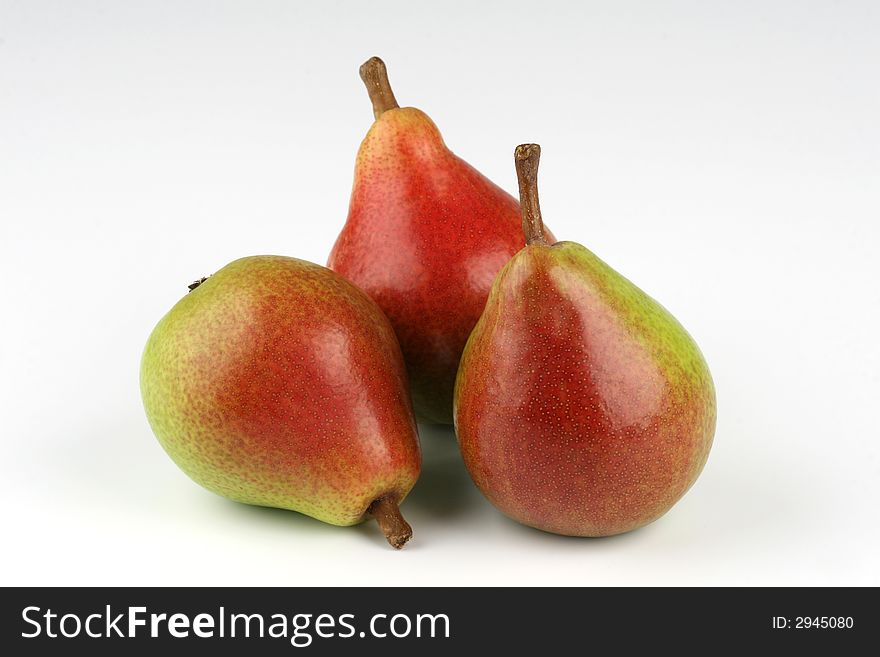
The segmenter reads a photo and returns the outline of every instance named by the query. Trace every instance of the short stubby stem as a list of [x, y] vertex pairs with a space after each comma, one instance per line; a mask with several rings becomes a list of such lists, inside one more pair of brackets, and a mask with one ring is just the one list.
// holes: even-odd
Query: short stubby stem
[[374, 115], [377, 120], [386, 110], [399, 108], [388, 78], [386, 66], [380, 58], [372, 57], [360, 67], [360, 76], [366, 87], [373, 106]]
[[400, 512], [397, 501], [393, 498], [388, 496], [383, 496], [374, 501], [367, 510], [376, 520], [390, 545], [396, 549], [402, 548], [412, 537], [412, 529]]
[[518, 179], [523, 230], [525, 236], [526, 244], [548, 244], [545, 234], [539, 203], [537, 180], [537, 174], [541, 150], [538, 144], [521, 144], [515, 150], [515, 163]]

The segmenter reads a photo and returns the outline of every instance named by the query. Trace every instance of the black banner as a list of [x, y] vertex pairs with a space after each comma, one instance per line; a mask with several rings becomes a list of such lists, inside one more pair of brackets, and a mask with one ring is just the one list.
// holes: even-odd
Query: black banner
[[694, 650], [710, 636], [715, 648], [817, 649], [844, 650], [865, 644], [877, 635], [878, 606], [872, 589], [575, 589], [519, 588], [511, 589], [409, 588], [204, 588], [200, 589], [44, 588], [7, 588], [2, 591], [0, 646], [6, 654], [52, 654], [67, 649], [83, 650], [92, 655], [119, 655], [136, 648], [161, 649], [163, 655], [192, 654], [192, 649], [209, 649], [214, 654], [338, 654], [356, 650], [389, 654], [439, 655], [456, 648], [491, 646], [492, 651], [544, 651], [551, 647], [583, 647], [583, 651], [603, 644], [627, 651], [655, 640], [662, 652], [677, 646]]

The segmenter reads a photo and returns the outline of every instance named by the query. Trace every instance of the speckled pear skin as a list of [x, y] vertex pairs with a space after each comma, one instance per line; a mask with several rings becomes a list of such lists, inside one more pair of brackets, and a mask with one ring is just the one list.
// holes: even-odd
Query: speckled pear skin
[[412, 107], [386, 110], [372, 125], [358, 152], [348, 218], [328, 260], [328, 266], [349, 279], [375, 299], [391, 321], [400, 342], [409, 374], [414, 405], [419, 418], [426, 422], [451, 424], [453, 391], [459, 361], [466, 342], [483, 309], [496, 273], [525, 245], [518, 201], [451, 152], [446, 146], [437, 127], [425, 113]]
[[550, 532], [573, 536], [606, 536], [629, 531], [656, 520], [673, 506], [692, 485], [705, 465], [713, 439], [716, 417], [715, 392], [708, 368], [695, 342], [669, 312], [584, 247], [571, 241], [551, 245], [533, 244], [520, 251], [498, 275], [483, 314], [467, 344], [458, 375], [455, 400], [456, 428], [464, 461], [477, 486], [496, 507], [518, 522]]
[[420, 452], [402, 356], [389, 321], [370, 298], [336, 273], [318, 265], [288, 257], [258, 256], [233, 261], [180, 300], [155, 328], [146, 345], [141, 365], [141, 389], [148, 419], [163, 448], [186, 474], [210, 491], [239, 502], [297, 511], [334, 525], [351, 525], [363, 520], [369, 504], [385, 494], [399, 501], [407, 495], [420, 473]]

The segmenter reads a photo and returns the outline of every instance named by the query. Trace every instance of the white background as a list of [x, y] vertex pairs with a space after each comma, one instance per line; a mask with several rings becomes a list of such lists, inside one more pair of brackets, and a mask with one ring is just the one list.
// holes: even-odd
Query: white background
[[[880, 4], [869, 2], [492, 2], [255, 2], [3, 2], [0, 6], [0, 392], [1, 584], [412, 584], [878, 584], [880, 335]], [[508, 190], [515, 190], [512, 148], [525, 140], [542, 143], [541, 190], [545, 217], [558, 237], [582, 242], [666, 305], [696, 337], [712, 369], [718, 390], [719, 418], [715, 446], [699, 483], [670, 513], [649, 527], [617, 538], [567, 539], [521, 527], [498, 513], [476, 492], [460, 462], [452, 432], [423, 427], [424, 474], [403, 508], [416, 536], [402, 553], [390, 550], [375, 527], [335, 528], [293, 513], [244, 507], [206, 493], [177, 470], [152, 436], [141, 407], [137, 380], [141, 349], [152, 327], [197, 278], [240, 256], [271, 252], [323, 262], [346, 216], [354, 156], [373, 115], [356, 69], [374, 53], [386, 59], [399, 102], [423, 108], [436, 120], [450, 147]]]

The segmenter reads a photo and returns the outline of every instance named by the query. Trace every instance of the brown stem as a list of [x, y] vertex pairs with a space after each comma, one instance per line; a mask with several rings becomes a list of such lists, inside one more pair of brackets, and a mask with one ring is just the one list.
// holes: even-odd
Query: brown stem
[[390, 545], [396, 549], [402, 548], [412, 537], [412, 529], [401, 514], [397, 503], [393, 498], [385, 496], [374, 501], [368, 509], [368, 513], [373, 515]]
[[541, 149], [538, 144], [523, 144], [516, 147], [515, 152], [515, 163], [518, 179], [523, 230], [527, 244], [548, 244], [544, 232], [544, 227], [539, 204], [537, 180], [537, 175]]
[[378, 119], [386, 110], [399, 108], [389, 81], [385, 64], [379, 57], [372, 57], [363, 64], [359, 70], [361, 78], [366, 86], [373, 108], [375, 118]]

